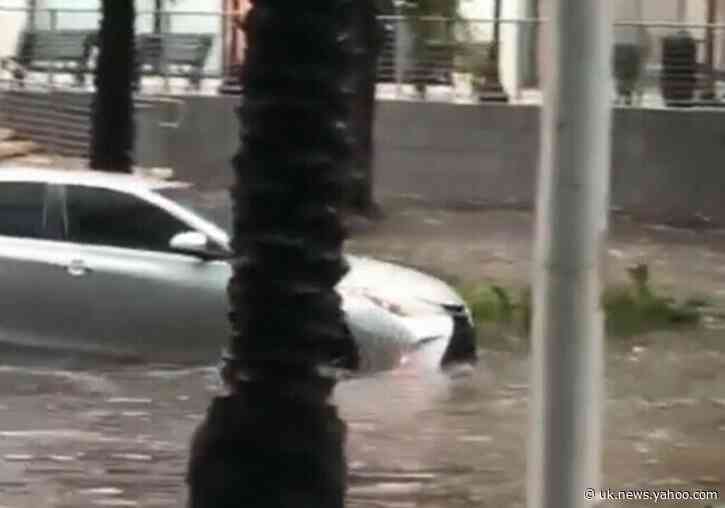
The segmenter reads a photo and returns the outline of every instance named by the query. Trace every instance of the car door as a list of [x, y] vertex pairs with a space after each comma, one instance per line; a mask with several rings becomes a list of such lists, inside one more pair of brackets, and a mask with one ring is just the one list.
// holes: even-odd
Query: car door
[[64, 190], [68, 239], [79, 247], [78, 269], [86, 283], [91, 309], [90, 315], [94, 339], [115, 352], [139, 354], [151, 360], [172, 361], [187, 359], [214, 360], [228, 338], [226, 284], [231, 270], [224, 260], [206, 260], [197, 256], [173, 251], [168, 244], [176, 234], [193, 230], [185, 222], [138, 194], [107, 188], [76, 185], [66, 185]]
[[72, 260], [78, 255], [75, 247], [63, 241], [61, 210], [58, 187], [40, 182], [4, 181], [0, 183], [0, 342], [33, 346], [71, 348], [82, 336], [88, 309], [88, 302], [81, 284], [72, 274]]

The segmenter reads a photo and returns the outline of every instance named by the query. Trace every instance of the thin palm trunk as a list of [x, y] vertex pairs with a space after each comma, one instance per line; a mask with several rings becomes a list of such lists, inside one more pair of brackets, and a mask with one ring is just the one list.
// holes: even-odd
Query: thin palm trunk
[[356, 1], [356, 32], [359, 44], [359, 68], [358, 91], [353, 112], [353, 124], [356, 135], [356, 177], [353, 181], [350, 202], [351, 209], [355, 212], [369, 216], [375, 213], [377, 209], [374, 198], [374, 145], [373, 140], [375, 116], [375, 104], [378, 59], [384, 43], [382, 29], [377, 18], [379, 12], [373, 0]]
[[338, 212], [347, 184], [345, 175], [352, 156], [352, 142], [348, 127], [351, 95], [348, 91], [353, 49], [348, 38], [351, 5], [347, 0], [319, 0], [315, 2], [281, 2], [277, 0], [256, 0], [244, 23], [248, 41], [242, 79], [245, 93], [240, 109], [241, 147], [234, 161], [235, 183], [232, 190], [233, 212], [233, 274], [229, 287], [233, 335], [223, 374], [231, 393], [214, 399], [205, 420], [194, 436], [188, 475], [191, 508], [300, 508], [343, 508], [346, 483], [345, 428], [329, 398], [337, 380], [327, 372], [335, 367], [354, 367], [357, 352], [346, 328], [335, 287], [348, 268], [341, 253], [345, 235]]
[[99, 52], [95, 78], [96, 90], [93, 104], [91, 145], [90, 150], [90, 165], [93, 169], [117, 172], [131, 172], [133, 161], [132, 155], [134, 138], [133, 103], [132, 84], [135, 67], [134, 62], [134, 30], [135, 12], [133, 0], [102, 0], [102, 21], [98, 40]]

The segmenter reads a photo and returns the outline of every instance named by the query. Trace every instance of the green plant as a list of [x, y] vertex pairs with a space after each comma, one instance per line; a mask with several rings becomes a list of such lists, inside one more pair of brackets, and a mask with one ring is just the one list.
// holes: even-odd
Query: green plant
[[498, 286], [480, 285], [462, 288], [460, 291], [470, 310], [474, 320], [476, 323], [489, 322], [502, 322], [510, 319], [511, 313], [511, 307], [510, 300], [504, 290]]
[[628, 269], [631, 283], [627, 286], [608, 289], [604, 293], [602, 302], [606, 316], [607, 331], [611, 335], [624, 337], [657, 329], [669, 328], [680, 325], [690, 325], [697, 324], [702, 317], [703, 299], [691, 299], [681, 303], [676, 302], [673, 298], [660, 296], [651, 288], [649, 269], [646, 264], [640, 264]]
[[[602, 294], [602, 305], [605, 313], [607, 333], [611, 336], [625, 337], [660, 329], [666, 329], [681, 326], [694, 326], [700, 322], [704, 308], [710, 305], [708, 298], [701, 295], [679, 302], [670, 297], [660, 295], [651, 287], [649, 267], [645, 264], [640, 264], [628, 269], [629, 284], [607, 288]], [[516, 327], [526, 338], [530, 334], [533, 311], [532, 291], [530, 287], [522, 288], [517, 301], [512, 299], [508, 290], [496, 285], [480, 284], [462, 287], [460, 291], [471, 310], [474, 320], [479, 326], [491, 323]]]

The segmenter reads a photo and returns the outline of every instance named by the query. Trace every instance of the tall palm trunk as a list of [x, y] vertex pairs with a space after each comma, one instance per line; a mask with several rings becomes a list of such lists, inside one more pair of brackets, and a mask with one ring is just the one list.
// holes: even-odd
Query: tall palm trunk
[[375, 104], [378, 59], [384, 43], [383, 29], [377, 18], [379, 11], [374, 0], [357, 0], [356, 4], [355, 29], [359, 45], [358, 58], [358, 91], [353, 112], [353, 127], [356, 134], [355, 166], [356, 174], [353, 181], [349, 206], [355, 212], [369, 216], [375, 213], [377, 208], [374, 199], [374, 148], [373, 139], [375, 115]]
[[233, 335], [224, 371], [230, 394], [213, 399], [206, 418], [194, 436], [187, 478], [192, 508], [300, 508], [343, 508], [346, 483], [345, 428], [329, 398], [335, 386], [334, 367], [353, 368], [357, 357], [353, 342], [345, 326], [335, 286], [348, 269], [341, 252], [345, 235], [338, 212], [346, 187], [345, 171], [351, 160], [352, 142], [348, 131], [352, 51], [348, 37], [351, 3], [346, 0], [318, 0], [314, 2], [282, 2], [278, 0], [256, 0], [244, 23], [248, 42], [242, 77], [245, 94], [240, 108], [241, 148], [234, 161], [235, 183], [232, 189], [233, 213], [233, 275], [229, 283]]
[[102, 21], [98, 40], [99, 52], [95, 78], [96, 90], [93, 102], [90, 165], [93, 169], [117, 172], [131, 172], [133, 161], [132, 156], [134, 136], [132, 81], [135, 69], [134, 34], [135, 8], [133, 0], [102, 0]]

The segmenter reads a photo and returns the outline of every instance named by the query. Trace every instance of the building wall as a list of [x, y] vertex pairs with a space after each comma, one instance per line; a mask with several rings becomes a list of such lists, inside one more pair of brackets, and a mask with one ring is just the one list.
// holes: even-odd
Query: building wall
[[[376, 192], [380, 195], [412, 195], [433, 204], [454, 206], [531, 207], [534, 201], [539, 154], [539, 109], [535, 107], [385, 101], [378, 103], [376, 130]], [[616, 108], [614, 115], [612, 165], [612, 205], [641, 218], [683, 223], [699, 213], [712, 217], [719, 225], [725, 225], [725, 202], [722, 198], [725, 176], [720, 163], [725, 157], [722, 135], [725, 130], [725, 113], [711, 110], [651, 110], [632, 108]], [[186, 119], [179, 129], [159, 129], [157, 117], [147, 116], [141, 119], [137, 153], [140, 162], [150, 165], [170, 165], [179, 177], [211, 188], [230, 184], [232, 156], [238, 148], [238, 121], [234, 111], [239, 99], [231, 97], [188, 97]]]
[[[540, 139], [539, 108], [530, 106], [482, 105], [457, 105], [441, 103], [384, 101], [378, 103], [375, 137], [375, 191], [377, 195], [406, 195], [434, 205], [461, 207], [532, 207], [536, 191]], [[699, 214], [710, 217], [716, 225], [725, 226], [725, 202], [722, 198], [725, 180], [721, 165], [725, 152], [722, 134], [725, 130], [725, 112], [714, 110], [652, 110], [633, 108], [618, 108], [614, 110], [611, 179], [611, 198], [613, 206], [637, 218], [685, 224]], [[177, 129], [164, 128], [159, 123], [174, 118], [173, 106], [167, 104], [138, 110], [135, 158], [140, 165], [173, 167], [177, 177], [207, 188], [227, 187], [231, 181], [231, 159], [239, 147], [239, 127], [235, 109], [240, 99], [235, 97], [188, 96], [184, 121]], [[89, 106], [92, 96], [72, 93], [72, 101]], [[0, 124], [13, 128], [12, 118], [0, 116]], [[58, 133], [73, 133], [69, 126]], [[71, 96], [57, 102], [66, 105]]]
[[[0, 11], [0, 58], [14, 54], [19, 34], [26, 24], [27, 16], [27, 12], [17, 11]], [[4, 8], [21, 9], [26, 7], [26, 0], [0, 0], [0, 9]]]

